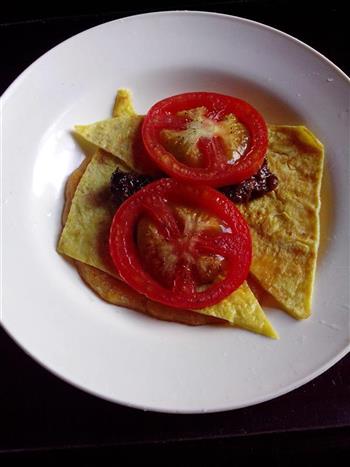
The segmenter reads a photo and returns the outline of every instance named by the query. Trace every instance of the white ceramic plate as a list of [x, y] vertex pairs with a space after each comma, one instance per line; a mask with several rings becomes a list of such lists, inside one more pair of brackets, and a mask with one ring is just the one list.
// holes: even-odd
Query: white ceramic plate
[[[273, 398], [305, 383], [326, 370], [349, 351], [349, 88], [349, 80], [338, 68], [312, 49], [287, 35], [258, 23], [230, 16], [193, 12], [167, 12], [136, 16], [104, 24], [77, 35], [54, 48], [29, 67], [9, 88], [2, 99], [3, 157], [3, 297], [2, 320], [5, 328], [26, 351], [44, 366], [67, 381], [103, 398], [139, 408], [173, 412], [221, 411], [249, 405]], [[321, 254], [318, 263], [313, 316], [307, 321], [297, 322], [281, 311], [266, 310], [282, 339], [275, 341], [240, 330], [212, 327], [190, 327], [158, 321], [129, 310], [107, 305], [82, 283], [75, 270], [54, 250], [59, 233], [65, 180], [82, 158], [81, 150], [70, 135], [73, 124], [90, 122], [109, 117], [116, 90], [120, 87], [132, 88], [137, 109], [143, 113], [156, 101], [169, 95], [196, 90], [216, 91], [242, 97], [258, 108], [269, 122], [285, 124], [302, 123], [311, 128], [326, 145], [327, 159], [323, 198]]]

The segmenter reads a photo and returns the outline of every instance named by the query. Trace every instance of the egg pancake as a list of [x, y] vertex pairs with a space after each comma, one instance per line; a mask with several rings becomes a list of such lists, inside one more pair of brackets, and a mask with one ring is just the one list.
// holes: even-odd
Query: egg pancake
[[74, 128], [75, 132], [89, 142], [122, 160], [125, 164], [136, 172], [140, 171], [133, 156], [133, 145], [140, 132], [140, 127], [144, 117], [137, 114], [134, 109], [130, 92], [124, 89], [118, 91], [115, 101], [113, 111], [113, 117], [102, 121], [87, 125], [76, 125]]
[[250, 226], [253, 242], [253, 260], [250, 271], [263, 287], [279, 302], [283, 309], [297, 319], [307, 318], [311, 312], [311, 303], [319, 240], [320, 191], [324, 159], [323, 146], [308, 129], [302, 126], [269, 126], [269, 146], [267, 158], [270, 169], [279, 179], [278, 189], [260, 198], [238, 206]]
[[87, 166], [75, 192], [65, 226], [58, 244], [58, 252], [114, 275], [115, 269], [109, 254], [108, 242], [110, 225], [116, 208], [111, 199], [109, 186], [111, 176], [117, 167], [121, 170], [127, 170], [117, 158], [99, 149]]
[[[150, 315], [157, 319], [191, 325], [197, 325], [218, 324], [223, 325], [228, 324], [273, 338], [278, 338], [277, 334], [267, 319], [247, 284], [245, 283], [236, 292], [216, 306], [206, 310], [202, 313], [197, 311], [183, 310], [176, 309], [150, 300], [138, 293], [120, 280], [102, 271], [80, 262], [76, 261], [78, 271], [82, 278], [96, 294], [109, 303], [128, 308]], [[232, 322], [227, 322], [226, 318], [221, 319], [216, 316], [220, 315], [224, 315], [227, 308], [231, 315]], [[241, 300], [242, 306], [238, 305]]]

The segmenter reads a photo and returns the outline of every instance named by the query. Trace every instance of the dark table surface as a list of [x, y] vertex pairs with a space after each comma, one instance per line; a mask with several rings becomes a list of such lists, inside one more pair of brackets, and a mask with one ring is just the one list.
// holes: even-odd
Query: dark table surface
[[[304, 460], [341, 452], [350, 453], [350, 354], [325, 373], [306, 385], [282, 397], [253, 407], [216, 414], [196, 415], [173, 415], [139, 411], [107, 402], [87, 394], [60, 380], [37, 364], [20, 349], [4, 331], [0, 329], [1, 378], [0, 393], [0, 462], [27, 459], [53, 464], [72, 458], [87, 465], [114, 455], [127, 466], [138, 454], [151, 455], [154, 463], [159, 456], [168, 459], [191, 452], [202, 458], [203, 465], [231, 464], [233, 458], [257, 459], [263, 457], [293, 463], [302, 456]], [[1, 92], [35, 59], [61, 41], [92, 26], [117, 18], [137, 13], [165, 9], [160, 3], [149, 1], [147, 10], [130, 1], [130, 10], [101, 8], [97, 6], [81, 7], [76, 2], [68, 8], [61, 3], [55, 7], [6, 7], [1, 16], [0, 24], [2, 51], [0, 74], [0, 88]], [[300, 39], [318, 50], [349, 74], [350, 64], [346, 33], [347, 13], [343, 2], [337, 0], [315, 9], [314, 2], [278, 0], [234, 0], [221, 2], [213, 1], [174, 2], [167, 4], [167, 9], [192, 9], [221, 12], [251, 19], [273, 26]]]

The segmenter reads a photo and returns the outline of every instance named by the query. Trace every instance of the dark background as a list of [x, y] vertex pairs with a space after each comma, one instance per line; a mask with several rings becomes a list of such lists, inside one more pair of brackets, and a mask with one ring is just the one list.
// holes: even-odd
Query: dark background
[[[31, 460], [41, 464], [60, 465], [68, 460], [74, 460], [80, 465], [108, 464], [108, 458], [122, 465], [130, 465], [141, 455], [155, 464], [173, 461], [185, 462], [193, 454], [203, 465], [230, 465], [237, 460], [276, 461], [289, 465], [309, 460], [334, 459], [335, 455], [350, 454], [350, 356], [346, 357], [327, 372], [310, 383], [282, 397], [253, 407], [218, 414], [196, 415], [168, 415], [130, 409], [98, 399], [68, 385], [45, 370], [23, 352], [4, 331], [0, 329], [1, 380], [0, 391], [0, 463], [4, 465]], [[189, 9], [220, 12], [248, 18], [273, 26], [298, 38], [320, 51], [349, 75], [350, 69], [348, 33], [348, 16], [346, 2], [336, 0], [331, 3], [294, 0], [251, 0], [172, 2], [165, 4], [154, 1], [142, 3], [130, 0], [122, 7], [116, 2], [112, 8], [107, 2], [97, 2], [86, 5], [77, 2], [36, 5], [33, 1], [25, 5], [9, 4], [1, 7], [0, 20], [1, 46], [0, 93], [31, 63], [45, 52], [67, 38], [92, 26], [121, 17], [144, 12], [170, 9]]]

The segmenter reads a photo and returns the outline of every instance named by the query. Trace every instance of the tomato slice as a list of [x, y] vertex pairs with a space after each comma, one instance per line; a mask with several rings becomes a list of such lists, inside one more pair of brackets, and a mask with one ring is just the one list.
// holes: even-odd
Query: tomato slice
[[233, 203], [215, 189], [201, 185], [188, 185], [169, 178], [163, 178], [146, 186], [126, 200], [117, 210], [110, 229], [109, 245], [110, 253], [116, 268], [123, 280], [136, 290], [153, 300], [173, 307], [187, 309], [197, 309], [216, 304], [239, 287], [248, 275], [252, 254], [252, 244], [248, 225]]
[[200, 92], [182, 94], [167, 98], [155, 104], [149, 111], [144, 120], [142, 128], [142, 136], [144, 144], [151, 158], [165, 173], [178, 180], [205, 184], [216, 187], [239, 183], [257, 172], [261, 167], [267, 150], [268, 138], [267, 126], [262, 116], [249, 104], [241, 99], [216, 93]]

